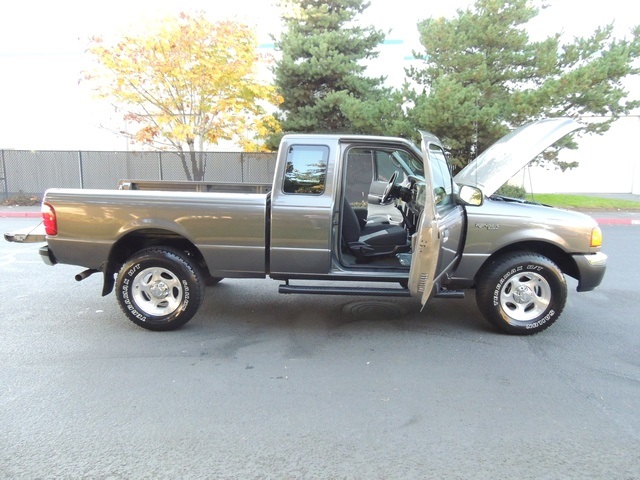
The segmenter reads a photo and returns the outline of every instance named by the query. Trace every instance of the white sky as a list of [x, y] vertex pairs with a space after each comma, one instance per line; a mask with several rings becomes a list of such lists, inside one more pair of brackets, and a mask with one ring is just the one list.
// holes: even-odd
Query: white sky
[[[131, 27], [139, 28], [150, 21], [180, 12], [205, 11], [212, 20], [233, 17], [255, 27], [260, 43], [272, 43], [269, 34], [277, 34], [279, 27], [279, 13], [272, 0], [111, 0], [104, 2], [73, 0], [4, 0], [0, 6], [0, 149], [61, 150], [124, 150], [133, 148], [121, 137], [100, 126], [106, 124], [116, 129], [123, 127], [106, 105], [93, 98], [86, 84], [79, 82], [81, 71], [88, 67], [87, 40], [92, 34], [116, 38]], [[423, 18], [454, 15], [456, 8], [465, 8], [472, 0], [432, 0], [424, 3], [413, 0], [371, 0], [371, 6], [362, 18], [362, 22], [390, 32], [387, 40], [403, 40], [403, 44], [383, 46], [380, 57], [369, 73], [373, 75], [388, 75], [390, 80], [398, 82], [403, 78], [404, 59], [417, 44], [416, 23]], [[545, 10], [532, 22], [530, 33], [534, 39], [563, 30], [568, 36], [587, 35], [600, 25], [615, 22], [618, 36], [627, 34], [632, 25], [640, 22], [640, 4], [626, 0], [548, 0], [553, 6]]]

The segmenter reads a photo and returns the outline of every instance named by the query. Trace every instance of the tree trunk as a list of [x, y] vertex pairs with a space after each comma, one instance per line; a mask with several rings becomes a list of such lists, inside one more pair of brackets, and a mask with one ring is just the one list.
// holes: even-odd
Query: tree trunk
[[179, 149], [178, 153], [180, 157], [183, 168], [186, 178], [188, 181], [192, 181], [193, 179], [191, 172], [187, 163], [186, 155], [184, 151]]
[[189, 152], [194, 181], [204, 181], [204, 171], [202, 161], [199, 162], [195, 151], [195, 143], [193, 139], [189, 139], [187, 143], [189, 147]]

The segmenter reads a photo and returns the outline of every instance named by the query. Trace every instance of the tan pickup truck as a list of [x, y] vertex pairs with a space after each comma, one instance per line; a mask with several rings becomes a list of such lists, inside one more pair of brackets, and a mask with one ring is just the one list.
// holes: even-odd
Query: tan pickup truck
[[499, 187], [548, 146], [581, 126], [571, 119], [557, 118], [531, 123], [505, 136], [452, 178], [442, 144], [436, 137], [423, 132], [421, 149], [404, 139], [367, 136], [302, 134], [285, 136], [280, 146], [273, 182], [269, 185], [221, 184], [199, 182], [121, 181], [117, 190], [48, 189], [42, 202], [45, 235], [5, 234], [7, 241], [47, 241], [39, 252], [46, 263], [79, 265], [86, 269], [75, 277], [79, 280], [99, 271], [104, 276], [103, 296], [114, 290], [123, 312], [137, 325], [152, 330], [171, 330], [183, 325], [197, 313], [207, 285], [225, 278], [271, 278], [282, 282], [279, 292], [336, 295], [414, 296], [423, 306], [431, 296], [458, 298], [468, 289], [475, 289], [478, 307], [486, 319], [500, 330], [517, 335], [540, 332], [556, 321], [564, 308], [567, 292], [564, 274], [578, 279], [578, 291], [590, 291], [599, 285], [605, 272], [607, 256], [600, 252], [602, 239], [598, 225], [590, 216], [494, 195]]

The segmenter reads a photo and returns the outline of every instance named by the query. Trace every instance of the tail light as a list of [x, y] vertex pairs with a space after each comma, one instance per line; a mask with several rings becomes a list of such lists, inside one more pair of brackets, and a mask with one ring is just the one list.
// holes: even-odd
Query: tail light
[[51, 236], [55, 236], [58, 232], [56, 215], [53, 206], [47, 203], [42, 203], [41, 210], [44, 225], [45, 229], [47, 235]]

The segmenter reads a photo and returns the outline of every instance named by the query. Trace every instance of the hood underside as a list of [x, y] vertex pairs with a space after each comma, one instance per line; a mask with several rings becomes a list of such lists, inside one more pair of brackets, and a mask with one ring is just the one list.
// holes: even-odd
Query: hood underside
[[582, 127], [581, 124], [569, 118], [551, 118], [530, 123], [514, 130], [496, 142], [470, 163], [461, 171], [454, 178], [458, 185], [467, 185], [479, 187], [486, 196], [490, 196], [521, 169], [547, 148], [566, 135]]

